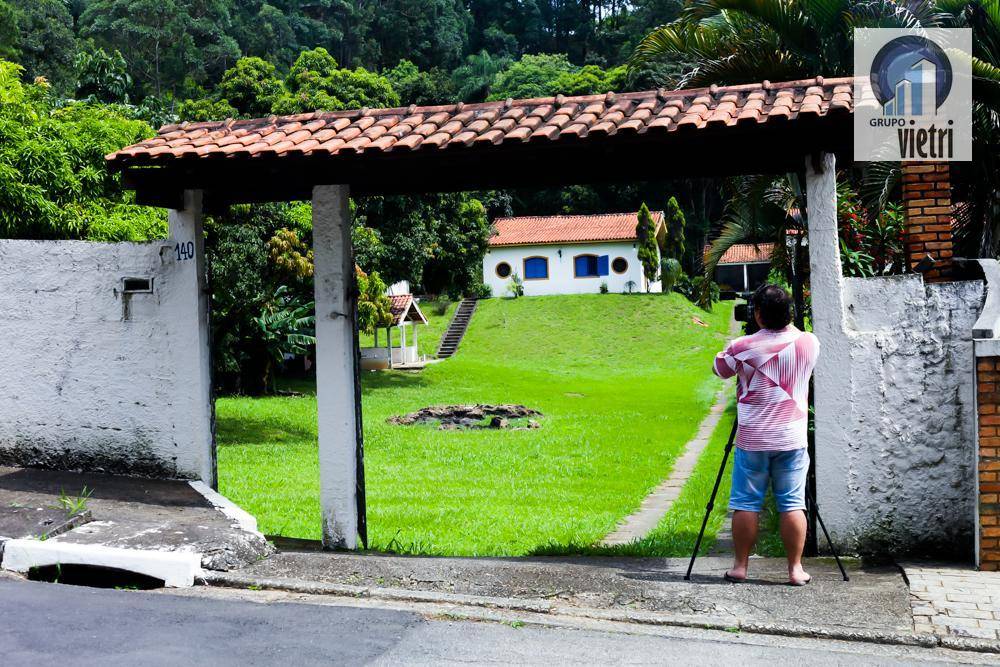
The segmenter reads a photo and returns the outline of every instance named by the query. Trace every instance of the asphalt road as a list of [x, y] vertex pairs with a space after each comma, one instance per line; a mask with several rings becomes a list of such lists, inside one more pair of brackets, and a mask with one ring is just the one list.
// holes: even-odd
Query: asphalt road
[[647, 636], [618, 632], [428, 619], [409, 611], [292, 603], [268, 603], [88, 588], [0, 579], [0, 666], [61, 664], [77, 666], [142, 665], [306, 665], [499, 663], [504, 664], [695, 664], [699, 665], [802, 664], [819, 665], [936, 663], [969, 654], [777, 638], [724, 636], [720, 633], [686, 631], [686, 636]]

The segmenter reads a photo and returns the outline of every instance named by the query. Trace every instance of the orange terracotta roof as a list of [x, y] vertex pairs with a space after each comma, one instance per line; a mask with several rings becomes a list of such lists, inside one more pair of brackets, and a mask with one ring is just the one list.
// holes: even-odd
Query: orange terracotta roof
[[578, 140], [584, 137], [691, 131], [705, 128], [779, 123], [800, 118], [852, 113], [853, 107], [852, 78], [825, 79], [818, 78], [778, 83], [751, 84], [670, 91], [664, 89], [633, 93], [527, 99], [472, 104], [322, 112], [249, 120], [189, 123], [163, 126], [155, 137], [106, 156], [109, 166], [122, 169], [129, 166], [168, 164], [182, 160], [307, 156], [463, 149], [510, 143], [560, 142]]
[[[774, 246], [774, 243], [760, 243], [755, 245], [751, 243], [745, 244], [736, 244], [730, 247], [723, 255], [718, 263], [719, 265], [732, 264], [759, 263], [770, 262]], [[705, 248], [707, 253], [708, 247]]]
[[389, 326], [398, 326], [403, 320], [425, 324], [429, 323], [423, 315], [411, 294], [401, 294], [399, 295], [390, 295], [389, 298], [391, 303], [390, 310], [392, 317], [392, 324]]
[[[493, 234], [489, 240], [489, 246], [506, 246], [582, 242], [613, 241], [628, 241], [635, 240], [638, 221], [638, 213], [609, 213], [608, 214], [582, 215], [534, 216], [499, 218], [494, 221]], [[663, 211], [651, 211], [654, 223], [658, 227], [663, 223]]]

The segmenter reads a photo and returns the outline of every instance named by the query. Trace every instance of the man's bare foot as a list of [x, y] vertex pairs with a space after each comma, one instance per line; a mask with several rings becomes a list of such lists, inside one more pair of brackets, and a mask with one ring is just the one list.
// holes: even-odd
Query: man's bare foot
[[811, 576], [802, 568], [801, 564], [789, 567], [789, 584], [796, 586], [802, 586], [808, 584], [811, 580]]
[[724, 576], [725, 580], [735, 583], [740, 583], [745, 581], [747, 577], [747, 567], [735, 566], [727, 571]]

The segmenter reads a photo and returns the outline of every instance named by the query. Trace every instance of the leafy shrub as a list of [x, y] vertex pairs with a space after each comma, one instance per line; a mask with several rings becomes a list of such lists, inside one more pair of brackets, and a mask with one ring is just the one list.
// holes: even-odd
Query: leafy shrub
[[664, 293], [672, 292], [680, 280], [683, 274], [683, 270], [677, 258], [670, 257], [665, 259], [661, 263], [661, 277], [662, 289]]
[[524, 291], [523, 280], [515, 270], [512, 274], [508, 283], [508, 291], [515, 299], [524, 295]]

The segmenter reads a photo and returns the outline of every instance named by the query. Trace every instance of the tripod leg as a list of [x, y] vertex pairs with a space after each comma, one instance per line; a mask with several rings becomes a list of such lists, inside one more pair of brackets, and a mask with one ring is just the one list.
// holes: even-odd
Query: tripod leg
[[815, 515], [822, 530], [839, 569], [845, 582], [850, 580], [834, 545], [816, 506], [814, 497], [813, 504]]
[[711, 495], [707, 505], [704, 517], [684, 579], [689, 581], [694, 563], [697, 557], [706, 527], [709, 519], [714, 508], [714, 503], [736, 435], [738, 423], [735, 419], [733, 425], [724, 453], [724, 456], [719, 469]]

